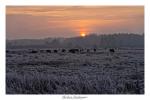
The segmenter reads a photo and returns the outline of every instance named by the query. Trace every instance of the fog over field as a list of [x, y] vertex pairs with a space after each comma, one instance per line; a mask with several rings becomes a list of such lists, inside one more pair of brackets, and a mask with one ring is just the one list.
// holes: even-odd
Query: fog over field
[[19, 47], [26, 48], [33, 48], [31, 47], [40, 48], [73, 48], [103, 48], [112, 47], [116, 48], [127, 47], [144, 47], [144, 34], [139, 35], [141, 34], [126, 33], [122, 34], [123, 33], [115, 33], [117, 34], [102, 35], [98, 35], [94, 34], [88, 35], [85, 37], [81, 37], [63, 38], [54, 38], [36, 39], [24, 39], [12, 40], [8, 40], [6, 41], [7, 45], [6, 44], [7, 48], [21, 48]]

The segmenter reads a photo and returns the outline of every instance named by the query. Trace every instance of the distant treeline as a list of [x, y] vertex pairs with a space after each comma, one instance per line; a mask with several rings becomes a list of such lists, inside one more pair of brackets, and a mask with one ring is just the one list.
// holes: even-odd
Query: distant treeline
[[65, 38], [54, 38], [36, 39], [29, 39], [11, 40], [6, 40], [6, 48], [113, 48], [111, 47], [115, 48], [130, 47], [143, 48], [144, 46], [144, 34], [141, 35], [137, 34], [116, 34], [100, 35], [92, 34], [85, 37], [81, 37]]

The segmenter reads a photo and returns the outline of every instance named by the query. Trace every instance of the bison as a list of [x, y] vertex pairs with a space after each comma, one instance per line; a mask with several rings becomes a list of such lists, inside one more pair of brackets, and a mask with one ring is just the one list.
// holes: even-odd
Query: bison
[[93, 51], [96, 52], [96, 49], [94, 47]]
[[72, 53], [78, 53], [79, 51], [79, 49], [70, 49], [69, 52]]
[[53, 50], [54, 53], [57, 53], [59, 51], [57, 50]]
[[29, 53], [38, 53], [38, 51], [34, 50], [33, 50]]
[[61, 50], [63, 53], [67, 51], [64, 49]]
[[113, 49], [109, 49], [109, 52], [114, 53], [116, 51]]
[[51, 53], [51, 50], [46, 50], [47, 53]]

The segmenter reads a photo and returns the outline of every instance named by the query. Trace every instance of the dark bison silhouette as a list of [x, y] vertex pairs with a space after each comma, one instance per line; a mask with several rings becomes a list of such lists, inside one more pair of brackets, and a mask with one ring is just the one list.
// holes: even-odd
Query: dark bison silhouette
[[109, 49], [109, 52], [114, 53], [116, 51], [113, 49]]
[[35, 50], [31, 50], [30, 53], [37, 53], [39, 52]]
[[57, 50], [53, 50], [54, 53], [57, 53], [59, 51]]
[[64, 49], [61, 50], [63, 53], [67, 51]]
[[96, 52], [96, 49], [94, 47], [93, 51]]
[[69, 52], [72, 53], [78, 53], [79, 51], [79, 49], [70, 49]]
[[46, 50], [47, 53], [51, 53], [51, 50]]

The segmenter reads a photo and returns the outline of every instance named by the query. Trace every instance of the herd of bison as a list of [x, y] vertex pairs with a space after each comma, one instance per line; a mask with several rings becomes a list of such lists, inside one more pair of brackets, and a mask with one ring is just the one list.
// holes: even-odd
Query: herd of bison
[[[60, 50], [56, 49], [52, 49], [40, 50], [34, 50], [30, 49], [29, 52], [30, 53], [56, 53], [60, 52], [65, 53], [82, 53], [87, 52], [85, 53], [95, 52], [96, 54], [97, 50], [98, 49], [93, 48], [95, 49], [79, 49], [75, 48], [73, 49], [58, 49]], [[115, 49], [111, 48], [107, 50], [111, 53], [114, 53], [115, 51]], [[6, 50], [6, 53], [15, 53], [12, 51]]]

